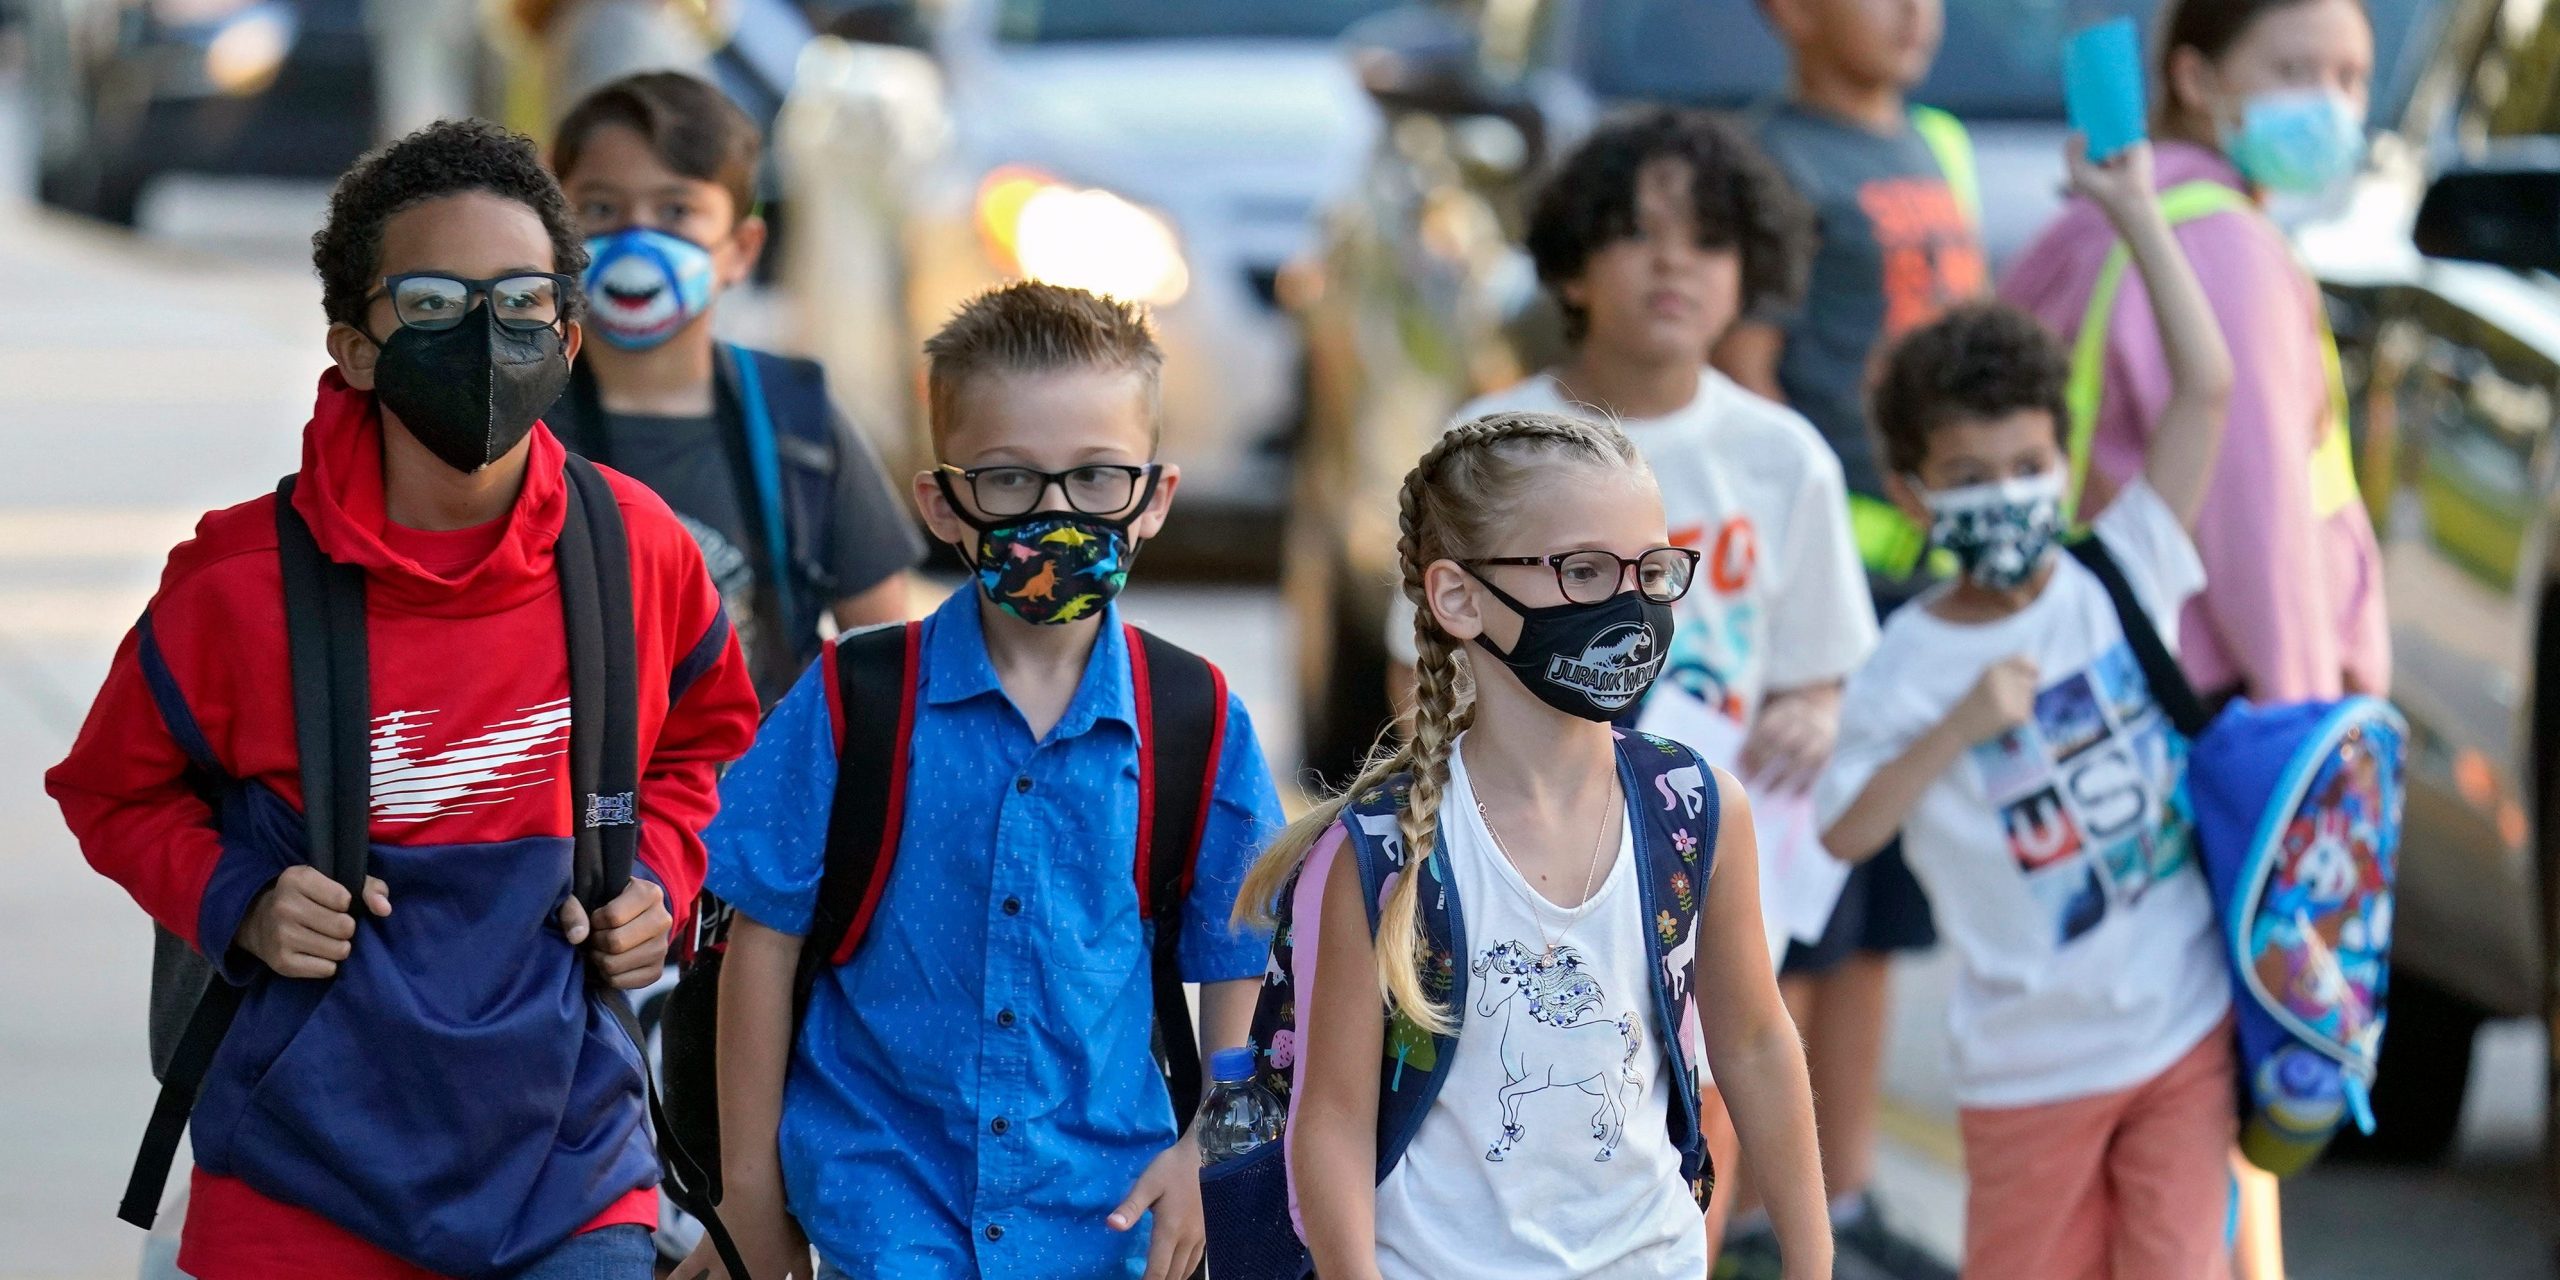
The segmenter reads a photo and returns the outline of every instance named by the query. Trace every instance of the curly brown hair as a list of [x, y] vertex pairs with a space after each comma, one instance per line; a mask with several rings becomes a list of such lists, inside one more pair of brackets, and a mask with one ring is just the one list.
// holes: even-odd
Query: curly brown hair
[[1686, 164], [1690, 170], [1692, 208], [1702, 248], [1738, 250], [1741, 262], [1740, 316], [1794, 304], [1803, 294], [1810, 263], [1813, 228], [1812, 212], [1774, 164], [1736, 127], [1702, 112], [1655, 107], [1608, 122], [1572, 151], [1544, 181], [1533, 204], [1525, 242], [1540, 278], [1564, 308], [1569, 338], [1579, 342], [1587, 327], [1588, 315], [1561, 300], [1561, 285], [1580, 276], [1593, 254], [1635, 233], [1638, 177], [1648, 164], [1666, 159]]
[[1872, 396], [1871, 415], [1886, 468], [1895, 474], [1916, 475], [1926, 457], [1930, 434], [1955, 422], [1996, 420], [2023, 410], [2042, 410], [2050, 414], [2058, 434], [2067, 418], [2065, 395], [2069, 362], [2059, 342], [2034, 315], [2005, 303], [1981, 302], [1954, 307], [1933, 322], [1909, 333], [1892, 349]]
[[[326, 222], [312, 237], [314, 269], [322, 282], [324, 311], [330, 321], [362, 328], [366, 300], [379, 282], [384, 227], [393, 216], [430, 200], [477, 190], [526, 205], [541, 221], [552, 244], [553, 270], [574, 278], [583, 276], [589, 257], [560, 189], [530, 138], [482, 120], [442, 120], [364, 155], [339, 179], [332, 192]], [[583, 292], [570, 289], [565, 317], [574, 320], [583, 313]]]

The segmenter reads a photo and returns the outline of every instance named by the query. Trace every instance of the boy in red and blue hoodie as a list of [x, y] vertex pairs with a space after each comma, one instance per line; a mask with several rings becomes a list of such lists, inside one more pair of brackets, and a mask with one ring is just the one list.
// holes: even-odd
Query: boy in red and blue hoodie
[[757, 700], [694, 540], [648, 489], [607, 472], [627, 532], [638, 664], [639, 846], [631, 885], [590, 917], [572, 900], [568, 656], [554, 557], [569, 501], [562, 448], [538, 422], [576, 355], [582, 241], [530, 141], [481, 123], [444, 122], [368, 156], [340, 181], [315, 249], [335, 366], [323, 374], [291, 500], [326, 557], [364, 570], [370, 675], [372, 849], [362, 903], [307, 863], [273, 495], [209, 514], [170, 558], [157, 595], [122, 647], [77, 742], [46, 782], [91, 863], [244, 990], [239, 1013], [209, 1070], [192, 1119], [196, 1166], [179, 1267], [200, 1280], [649, 1277], [657, 1175], [636, 1051], [589, 990], [589, 966], [615, 986], [642, 987], [659, 972], [676, 910], [698, 892], [717, 771], [753, 738]]

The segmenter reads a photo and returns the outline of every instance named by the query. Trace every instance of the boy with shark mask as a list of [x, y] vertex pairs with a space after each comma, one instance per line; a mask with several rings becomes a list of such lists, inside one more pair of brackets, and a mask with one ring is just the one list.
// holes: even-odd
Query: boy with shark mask
[[652, 71], [614, 81], [584, 98], [565, 117], [554, 140], [553, 166], [586, 233], [591, 261], [584, 278], [595, 336], [547, 421], [571, 448], [656, 488], [694, 534], [739, 631], [761, 697], [770, 704], [817, 653], [822, 611], [842, 629], [906, 618], [905, 574], [923, 550], [871, 447], [834, 411], [818, 364], [716, 341], [710, 316], [718, 293], [747, 279], [765, 243], [768, 228], [753, 208], [761, 141], [752, 122], [713, 85], [680, 71]]

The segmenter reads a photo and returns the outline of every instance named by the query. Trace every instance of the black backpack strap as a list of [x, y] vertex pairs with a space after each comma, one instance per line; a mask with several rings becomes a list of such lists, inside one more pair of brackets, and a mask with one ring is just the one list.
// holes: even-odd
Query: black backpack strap
[[1140, 726], [1139, 830], [1135, 872], [1141, 915], [1153, 924], [1150, 967], [1157, 1035], [1178, 1124], [1186, 1125], [1198, 1108], [1202, 1087], [1200, 1052], [1182, 982], [1178, 956], [1182, 916], [1212, 801], [1225, 734], [1228, 697], [1223, 675], [1211, 662], [1131, 625], [1126, 628], [1134, 698]]
[[2166, 646], [2146, 609], [2142, 606], [2122, 568], [2100, 537], [2092, 534], [2070, 542], [2069, 552], [2100, 581], [2114, 608], [2122, 630], [2154, 697], [2176, 730], [2191, 740], [2201, 734], [2213, 718]]
[[795, 1023], [819, 972], [851, 960], [884, 896], [902, 834], [910, 752], [921, 667], [921, 622], [869, 628], [840, 637], [831, 649], [842, 729], [824, 865], [795, 983]]
[[[361, 899], [369, 840], [369, 694], [363, 570], [327, 560], [292, 503], [295, 478], [289, 475], [278, 484], [275, 516], [294, 701], [297, 756], [310, 861]], [[205, 989], [170, 1056], [117, 1216], [145, 1230], [152, 1226], [180, 1140], [200, 1087], [241, 1003], [244, 989], [217, 976]]]
[[[570, 772], [573, 791], [574, 894], [590, 913], [610, 902], [629, 884], [637, 846], [638, 733], [636, 627], [626, 527], [610, 485], [592, 463], [572, 453], [563, 459], [568, 508], [555, 550], [569, 659], [571, 698]], [[716, 1182], [668, 1122], [647, 1051], [647, 1038], [625, 996], [588, 969], [589, 980], [602, 1004], [632, 1041], [640, 1062], [648, 1113], [663, 1169], [662, 1189], [672, 1203], [701, 1222], [730, 1276], [748, 1280], [742, 1257], [716, 1211]]]
[[555, 551], [565, 618], [572, 709], [569, 757], [574, 801], [575, 895], [592, 912], [621, 892], [630, 878], [638, 840], [638, 739], [636, 630], [627, 539], [617, 500], [599, 470], [584, 458], [568, 454], [563, 465], [569, 497], [566, 521]]

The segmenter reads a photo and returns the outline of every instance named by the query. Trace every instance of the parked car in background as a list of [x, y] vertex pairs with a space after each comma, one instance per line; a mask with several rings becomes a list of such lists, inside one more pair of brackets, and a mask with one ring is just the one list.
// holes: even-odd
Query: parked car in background
[[[780, 125], [781, 164], [799, 235], [784, 272], [800, 307], [806, 349], [828, 362], [835, 383], [895, 466], [924, 458], [918, 344], [969, 295], [1011, 278], [1076, 284], [1152, 305], [1166, 353], [1163, 458], [1183, 466], [1182, 534], [1165, 546], [1270, 561], [1302, 388], [1295, 328], [1273, 296], [1279, 269], [1313, 245], [1313, 213], [1349, 188], [1374, 140], [1378, 116], [1340, 56], [1336, 37], [1387, 0], [949, 0], [912, 9], [911, 50], [822, 40], [812, 52]], [[898, 38], [873, 7], [873, 37]]]
[[[1302, 726], [1309, 764], [1337, 780], [1363, 755], [1385, 719], [1383, 609], [1392, 585], [1396, 483], [1458, 405], [1554, 362], [1562, 353], [1561, 326], [1520, 243], [1526, 195], [1543, 163], [1571, 149], [1609, 109], [1654, 102], [1743, 112], [1781, 92], [1788, 62], [1756, 0], [1506, 0], [1471, 7], [1413, 6], [1370, 20], [1351, 34], [1352, 59], [1389, 120], [1386, 137], [1352, 195], [1327, 213], [1323, 246], [1283, 281], [1307, 334], [1310, 412], [1300, 454], [1286, 560], [1286, 591], [1298, 627]], [[1962, 117], [1974, 137], [1987, 243], [1996, 266], [2024, 245], [2060, 204], [2063, 115], [2059, 63], [2063, 36], [2084, 22], [2124, 14], [2149, 23], [2154, 0], [1945, 0], [1946, 33], [1933, 73], [1914, 98]], [[2384, 42], [2377, 77], [2378, 116], [2391, 120], [2410, 80], [2406, 33], [2436, 0], [2370, 0]]]
[[[2384, 1157], [2425, 1160], [2445, 1152], [2457, 1132], [2470, 1071], [2473, 1033], [2485, 1017], [2536, 1016], [2553, 1029], [2552, 1102], [2560, 1104], [2560, 749], [2560, 450], [2552, 430], [2560, 390], [2560, 133], [2560, 11], [2528, 0], [2468, 0], [2447, 7], [2394, 130], [2378, 140], [2375, 167], [2343, 210], [2297, 235], [2326, 293], [2348, 372], [2362, 486], [2381, 540], [2396, 666], [2392, 696], [2412, 724], [2408, 812], [2397, 908], [2397, 963], [2375, 1107], [2382, 1127], [2365, 1148]], [[2560, 1105], [2547, 1106], [2547, 1153], [2560, 1159]]]
[[374, 71], [362, 0], [26, 0], [30, 85], [37, 135], [38, 197], [48, 205], [126, 225], [134, 223], [145, 187], [163, 173], [182, 171], [318, 178], [338, 174], [371, 143], [375, 124]]

